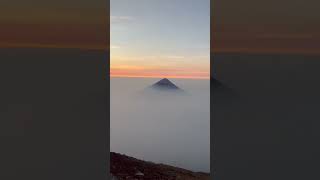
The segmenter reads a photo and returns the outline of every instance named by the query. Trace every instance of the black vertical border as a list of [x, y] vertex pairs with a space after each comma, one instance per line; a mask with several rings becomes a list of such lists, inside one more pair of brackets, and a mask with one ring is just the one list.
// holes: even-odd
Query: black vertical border
[[106, 79], [107, 87], [106, 92], [107, 96], [106, 97], [107, 107], [106, 111], [107, 115], [107, 128], [106, 126], [107, 132], [106, 130], [107, 140], [109, 140], [105, 143], [107, 144], [106, 150], [107, 148], [106, 157], [106, 173], [107, 179], [111, 179], [110, 172], [110, 64], [111, 60], [110, 55], [110, 21], [111, 23], [110, 16], [110, 0], [106, 0], [106, 4], [107, 8], [106, 7], [107, 25], [107, 41], [107, 52], [106, 67]]
[[213, 21], [213, 0], [210, 0], [210, 163], [210, 172], [211, 170], [210, 177], [211, 179], [215, 179], [216, 168], [215, 153], [215, 136], [216, 138], [215, 129], [216, 128], [215, 125], [213, 115], [214, 111], [213, 90], [213, 83], [212, 79], [214, 72], [213, 73], [214, 67], [213, 47], [213, 34], [214, 30]]

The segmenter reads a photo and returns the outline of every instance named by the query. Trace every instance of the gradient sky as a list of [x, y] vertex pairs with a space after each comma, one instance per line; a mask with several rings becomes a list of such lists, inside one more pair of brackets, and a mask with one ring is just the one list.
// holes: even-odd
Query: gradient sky
[[212, 39], [211, 44], [212, 52], [219, 53], [241, 52], [250, 53], [279, 53], [292, 54], [296, 53], [309, 55], [310, 54], [320, 54], [320, 13], [319, 9], [320, 5], [320, 0], [266, 0], [262, 1], [254, 0], [219, 0], [213, 2], [212, 11], [211, 35]]
[[0, 47], [37, 47], [55, 47], [62, 48], [66, 47], [73, 48], [96, 49], [105, 49], [108, 44], [108, 16], [107, 14], [108, 10], [107, 1], [103, 0], [95, 0], [91, 1], [85, 0], [27, 0], [2, 0], [0, 8], [1, 13], [0, 20], [1, 27], [0, 30]]
[[111, 69], [110, 71], [112, 76], [137, 77], [164, 77], [187, 78], [208, 78], [210, 69], [210, 0], [111, 0]]

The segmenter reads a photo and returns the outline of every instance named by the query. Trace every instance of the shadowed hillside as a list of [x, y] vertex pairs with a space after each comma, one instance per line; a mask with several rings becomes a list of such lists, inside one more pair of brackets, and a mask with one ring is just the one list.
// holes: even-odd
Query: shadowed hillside
[[147, 180], [210, 180], [210, 175], [205, 173], [195, 172], [171, 166], [161, 164], [157, 164], [140, 160], [134, 158], [119, 154], [111, 152], [110, 154], [111, 160], [111, 173], [114, 177], [112, 178], [120, 180], [128, 179]]

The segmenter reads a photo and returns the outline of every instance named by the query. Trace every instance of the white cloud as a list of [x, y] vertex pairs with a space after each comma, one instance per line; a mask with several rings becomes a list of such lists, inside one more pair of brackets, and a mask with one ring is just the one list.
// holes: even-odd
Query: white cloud
[[170, 55], [168, 56], [166, 56], [166, 58], [171, 59], [184, 59], [185, 57], [184, 56]]
[[135, 19], [133, 17], [129, 16], [110, 16], [111, 23], [126, 23], [131, 22]]
[[110, 48], [113, 49], [119, 49], [121, 47], [116, 45], [111, 45]]

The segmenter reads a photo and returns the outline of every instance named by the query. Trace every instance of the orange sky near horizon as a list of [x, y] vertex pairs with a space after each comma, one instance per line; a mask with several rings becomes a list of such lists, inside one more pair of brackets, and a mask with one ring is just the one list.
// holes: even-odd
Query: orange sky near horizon
[[[125, 77], [164, 78], [172, 78], [195, 79], [210, 79], [210, 55], [204, 56], [177, 56], [157, 54], [147, 55], [145, 53], [135, 52], [130, 52], [131, 47], [125, 48], [124, 46], [122, 51], [119, 47], [115, 48], [111, 45], [110, 77]], [[123, 51], [129, 53], [126, 55], [120, 56]], [[196, 62], [199, 61], [199, 63]]]
[[[148, 56], [144, 57], [143, 55], [131, 57], [133, 56], [115, 57], [112, 54], [113, 51], [111, 47], [110, 77], [148, 77], [155, 78], [153, 77], [162, 78], [177, 78], [200, 79], [210, 79], [210, 56], [189, 57], [179, 56], [174, 57], [168, 56]], [[197, 64], [197, 60], [202, 61], [202, 62]], [[208, 63], [203, 63], [204, 61], [208, 61]]]
[[201, 71], [197, 71], [181, 69], [177, 68], [178, 69], [171, 68], [170, 70], [166, 69], [157, 68], [157, 67], [136, 66], [111, 66], [110, 71], [110, 76], [113, 77], [132, 77], [159, 78], [173, 78], [194, 79], [207, 79], [211, 78], [209, 72], [205, 70]]

